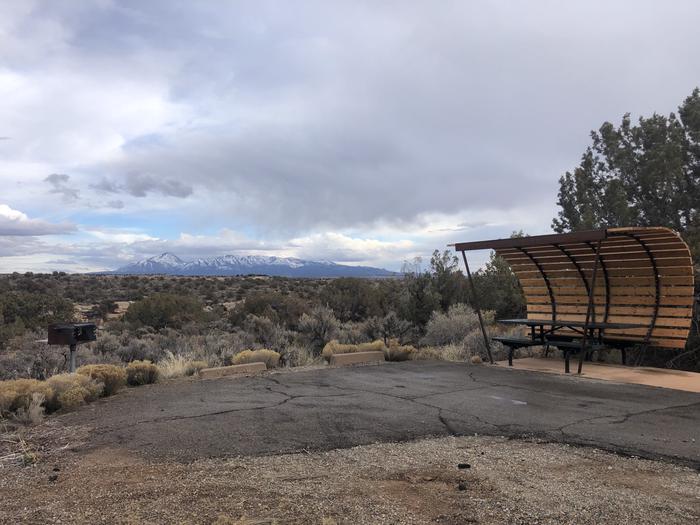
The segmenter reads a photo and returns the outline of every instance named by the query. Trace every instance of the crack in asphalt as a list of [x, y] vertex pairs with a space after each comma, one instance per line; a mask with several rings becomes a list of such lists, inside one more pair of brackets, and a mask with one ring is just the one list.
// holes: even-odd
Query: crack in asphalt
[[610, 424], [623, 424], [633, 417], [663, 411], [671, 410], [679, 408], [688, 408], [696, 406], [700, 406], [700, 402], [681, 405], [674, 405], [662, 407], [635, 412], [629, 412], [621, 414], [615, 414], [596, 416], [589, 418], [587, 418], [563, 425], [552, 430], [567, 433], [563, 430], [568, 427], [584, 423], [589, 423], [597, 420], [610, 419], [621, 419], [618, 421], [610, 421]]

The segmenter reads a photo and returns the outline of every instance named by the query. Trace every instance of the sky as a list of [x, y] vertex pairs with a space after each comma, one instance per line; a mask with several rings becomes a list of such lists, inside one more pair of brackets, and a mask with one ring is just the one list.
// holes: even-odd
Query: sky
[[462, 241], [506, 237], [517, 229], [529, 234], [548, 233], [555, 214], [559, 176], [575, 167], [590, 140], [590, 131], [629, 112], [634, 116], [673, 112], [700, 82], [700, 1], [592, 1], [296, 1], [64, 1], [0, 0], [0, 271], [103, 271], [170, 250], [184, 259], [229, 254], [262, 254], [400, 269], [403, 262]]

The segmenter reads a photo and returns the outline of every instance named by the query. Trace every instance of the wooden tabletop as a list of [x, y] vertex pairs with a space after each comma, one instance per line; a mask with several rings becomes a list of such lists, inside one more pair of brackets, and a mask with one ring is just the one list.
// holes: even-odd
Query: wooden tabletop
[[500, 319], [496, 321], [503, 324], [516, 324], [530, 326], [561, 326], [583, 328], [587, 327], [593, 329], [615, 329], [638, 328], [646, 328], [649, 326], [645, 324], [619, 323], [601, 322], [591, 322], [587, 324], [583, 321], [574, 321], [545, 319]]

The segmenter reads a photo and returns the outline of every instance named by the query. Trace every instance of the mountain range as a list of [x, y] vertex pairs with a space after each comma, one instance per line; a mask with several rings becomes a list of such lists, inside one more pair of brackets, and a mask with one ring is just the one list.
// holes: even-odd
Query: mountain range
[[133, 263], [106, 273], [124, 275], [153, 275], [208, 276], [263, 275], [289, 277], [321, 278], [332, 277], [392, 277], [400, 274], [385, 269], [363, 266], [350, 266], [327, 261], [313, 261], [294, 258], [252, 255], [244, 256], [227, 255], [209, 258], [201, 258], [191, 261], [186, 261], [171, 253], [166, 253]]

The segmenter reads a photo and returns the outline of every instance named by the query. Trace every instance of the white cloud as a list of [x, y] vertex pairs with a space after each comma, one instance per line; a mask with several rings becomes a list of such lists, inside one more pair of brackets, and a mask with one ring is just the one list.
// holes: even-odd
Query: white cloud
[[67, 223], [58, 224], [52, 223], [38, 219], [31, 219], [23, 212], [16, 210], [5, 204], [0, 204], [0, 236], [38, 236], [62, 234], [75, 231], [75, 226]]

